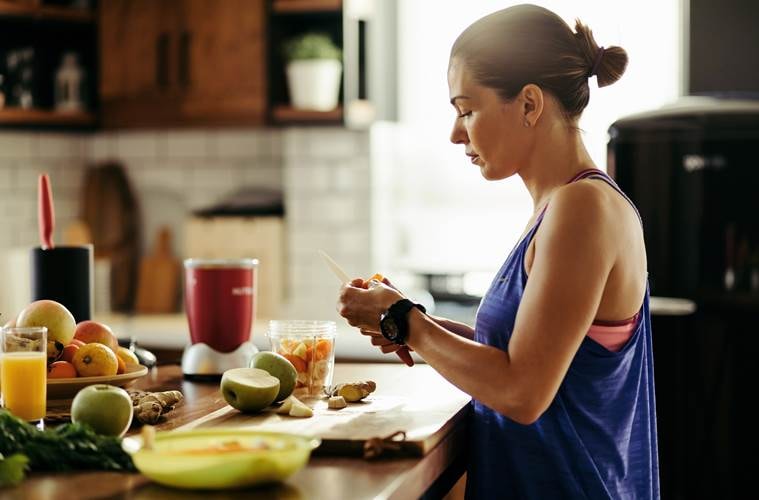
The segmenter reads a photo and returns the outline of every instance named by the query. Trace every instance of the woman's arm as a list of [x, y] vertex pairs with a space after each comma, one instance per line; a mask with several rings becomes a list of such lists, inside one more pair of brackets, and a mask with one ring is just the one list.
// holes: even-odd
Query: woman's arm
[[[608, 275], [616, 259], [616, 224], [598, 191], [580, 182], [566, 187], [555, 194], [541, 227], [540, 240], [536, 241], [535, 256], [529, 280], [525, 289], [507, 351], [477, 343], [452, 333], [415, 309], [409, 315], [409, 333], [407, 343], [450, 382], [486, 405], [520, 423], [531, 424], [548, 408], [555, 396], [573, 358], [592, 322], [601, 299]], [[353, 324], [371, 324], [370, 330], [378, 330], [378, 315], [397, 299], [397, 292], [383, 286], [369, 290], [343, 289], [341, 313]]]
[[467, 339], [472, 340], [474, 339], [474, 328], [464, 323], [440, 317], [428, 316], [435, 323], [445, 329]]

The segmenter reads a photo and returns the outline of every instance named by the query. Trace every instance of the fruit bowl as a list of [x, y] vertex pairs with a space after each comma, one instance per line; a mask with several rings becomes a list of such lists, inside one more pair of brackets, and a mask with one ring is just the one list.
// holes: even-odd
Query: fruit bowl
[[78, 391], [87, 386], [94, 384], [108, 384], [123, 387], [127, 387], [137, 379], [148, 373], [148, 368], [142, 365], [127, 365], [125, 373], [111, 376], [82, 377], [50, 379], [47, 380], [47, 399], [70, 399], [74, 397]]
[[229, 429], [175, 431], [156, 434], [153, 449], [144, 449], [141, 435], [123, 439], [122, 447], [130, 454], [138, 470], [153, 481], [166, 486], [191, 489], [216, 489], [237, 488], [282, 481], [299, 470], [308, 462], [311, 451], [320, 445], [320, 439], [293, 434], [245, 430], [228, 428]]

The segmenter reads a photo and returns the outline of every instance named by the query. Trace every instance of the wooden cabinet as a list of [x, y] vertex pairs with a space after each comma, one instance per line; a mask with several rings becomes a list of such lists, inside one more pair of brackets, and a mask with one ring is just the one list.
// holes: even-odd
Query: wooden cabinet
[[103, 126], [110, 128], [199, 125], [257, 125], [263, 123], [266, 111], [264, 0], [226, 0], [222, 2], [211, 0], [110, 0], [100, 3], [99, 19], [101, 76], [100, 88]]
[[[62, 6], [51, 0], [0, 0], [0, 128], [71, 129], [87, 130], [96, 126], [97, 92], [95, 66], [96, 62], [94, 13], [91, 9]], [[64, 57], [73, 53], [80, 73], [79, 96], [82, 103], [81, 109], [61, 109], [56, 106], [56, 76]]]

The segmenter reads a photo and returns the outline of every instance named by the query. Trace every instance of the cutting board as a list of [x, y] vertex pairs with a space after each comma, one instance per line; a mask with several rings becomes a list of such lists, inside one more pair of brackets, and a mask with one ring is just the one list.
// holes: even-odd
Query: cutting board
[[142, 258], [140, 265], [136, 303], [135, 308], [137, 313], [144, 314], [170, 313], [176, 311], [179, 293], [180, 267], [179, 261], [172, 253], [172, 238], [170, 229], [162, 226], [157, 233], [153, 253]]
[[411, 456], [423, 456], [438, 444], [452, 426], [467, 415], [470, 397], [446, 381], [428, 365], [420, 365], [410, 368], [394, 363], [379, 367], [374, 365], [369, 373], [358, 364], [336, 366], [335, 382], [348, 382], [371, 378], [377, 383], [377, 391], [360, 403], [354, 403], [341, 410], [328, 410], [326, 400], [319, 398], [302, 398], [304, 402], [314, 409], [314, 417], [298, 418], [277, 414], [272, 410], [253, 415], [242, 414], [228, 405], [181, 428], [220, 428], [229, 427], [294, 433], [320, 437], [323, 442], [317, 453], [323, 454], [353, 456], [362, 456], [365, 442], [375, 438], [385, 438], [399, 431], [405, 431], [405, 440], [398, 444], [400, 454]]

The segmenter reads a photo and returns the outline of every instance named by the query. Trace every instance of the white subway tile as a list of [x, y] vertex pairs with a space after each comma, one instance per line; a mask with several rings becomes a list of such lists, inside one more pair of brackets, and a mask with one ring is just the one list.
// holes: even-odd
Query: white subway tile
[[283, 169], [278, 165], [274, 165], [270, 163], [257, 161], [246, 165], [243, 169], [244, 175], [244, 182], [248, 185], [260, 187], [264, 187], [274, 189], [283, 189], [284, 175]]
[[[3, 255], [3, 250], [10, 248], [13, 244], [13, 233], [8, 227], [7, 222], [3, 221], [2, 228], [0, 228], [0, 255]], [[0, 217], [0, 222], [2, 219]]]
[[8, 191], [12, 190], [15, 184], [15, 163], [11, 161], [4, 160], [0, 160], [0, 192]]
[[16, 221], [20, 222], [32, 217], [36, 217], [36, 210], [37, 204], [36, 191], [24, 191], [8, 197], [3, 203], [5, 206], [4, 212], [7, 217]]
[[368, 133], [347, 130], [342, 128], [314, 128], [310, 133], [308, 137], [310, 153], [315, 156], [330, 158], [337, 158], [350, 157], [366, 153], [368, 146]]
[[14, 132], [0, 132], [0, 157], [5, 158], [14, 158], [25, 159], [32, 157], [32, 143], [34, 134], [30, 133]]
[[269, 134], [262, 133], [254, 129], [245, 129], [241, 130], [227, 130], [219, 132], [215, 135], [216, 143], [216, 157], [223, 159], [262, 158], [267, 158], [271, 157], [271, 150]]
[[78, 163], [60, 162], [52, 168], [50, 173], [51, 183], [56, 193], [65, 191], [79, 193], [83, 182], [84, 174], [84, 168]]
[[[16, 170], [16, 189], [21, 190], [31, 190], [36, 192], [38, 184], [39, 174], [46, 173], [52, 176], [58, 162], [53, 161], [49, 161], [40, 160], [32, 162], [19, 164]], [[54, 190], [55, 188], [54, 181], [51, 176], [51, 183]]]
[[171, 158], [205, 158], [209, 156], [209, 133], [202, 131], [172, 131], [168, 133], [166, 157]]
[[115, 136], [115, 153], [118, 158], [138, 158], [155, 159], [158, 155], [158, 144], [156, 134], [151, 132], [122, 132]]
[[281, 136], [281, 149], [283, 157], [286, 161], [301, 157], [306, 157], [310, 156], [310, 145], [308, 141], [307, 129], [292, 127], [283, 130]]
[[42, 133], [35, 136], [32, 140], [32, 154], [38, 158], [47, 159], [65, 159], [80, 158], [84, 155], [83, 148], [83, 141], [81, 137], [69, 134]]
[[194, 167], [188, 179], [194, 189], [213, 188], [219, 188], [226, 189], [234, 187], [237, 184], [236, 173], [235, 169], [223, 165], [207, 165]]
[[99, 133], [92, 136], [87, 142], [87, 146], [85, 149], [85, 153], [89, 162], [97, 163], [115, 158], [116, 155], [115, 148], [116, 139], [113, 133], [108, 132], [106, 133]]
[[186, 176], [187, 172], [175, 167], [165, 166], [158, 164], [150, 164], [150, 166], [139, 170], [134, 176], [135, 182], [142, 187], [159, 187], [171, 191], [180, 192], [187, 187]]
[[199, 190], [186, 191], [186, 198], [185, 198], [188, 211], [194, 211], [207, 208], [215, 203], [218, 199], [218, 193], [207, 190]]
[[337, 246], [341, 252], [353, 254], [369, 253], [370, 247], [370, 232], [367, 224], [356, 228], [346, 228], [335, 231], [334, 236]]
[[357, 212], [360, 208], [351, 200], [323, 197], [311, 201], [311, 220], [321, 225], [328, 227], [343, 224], [348, 224], [356, 220]]

